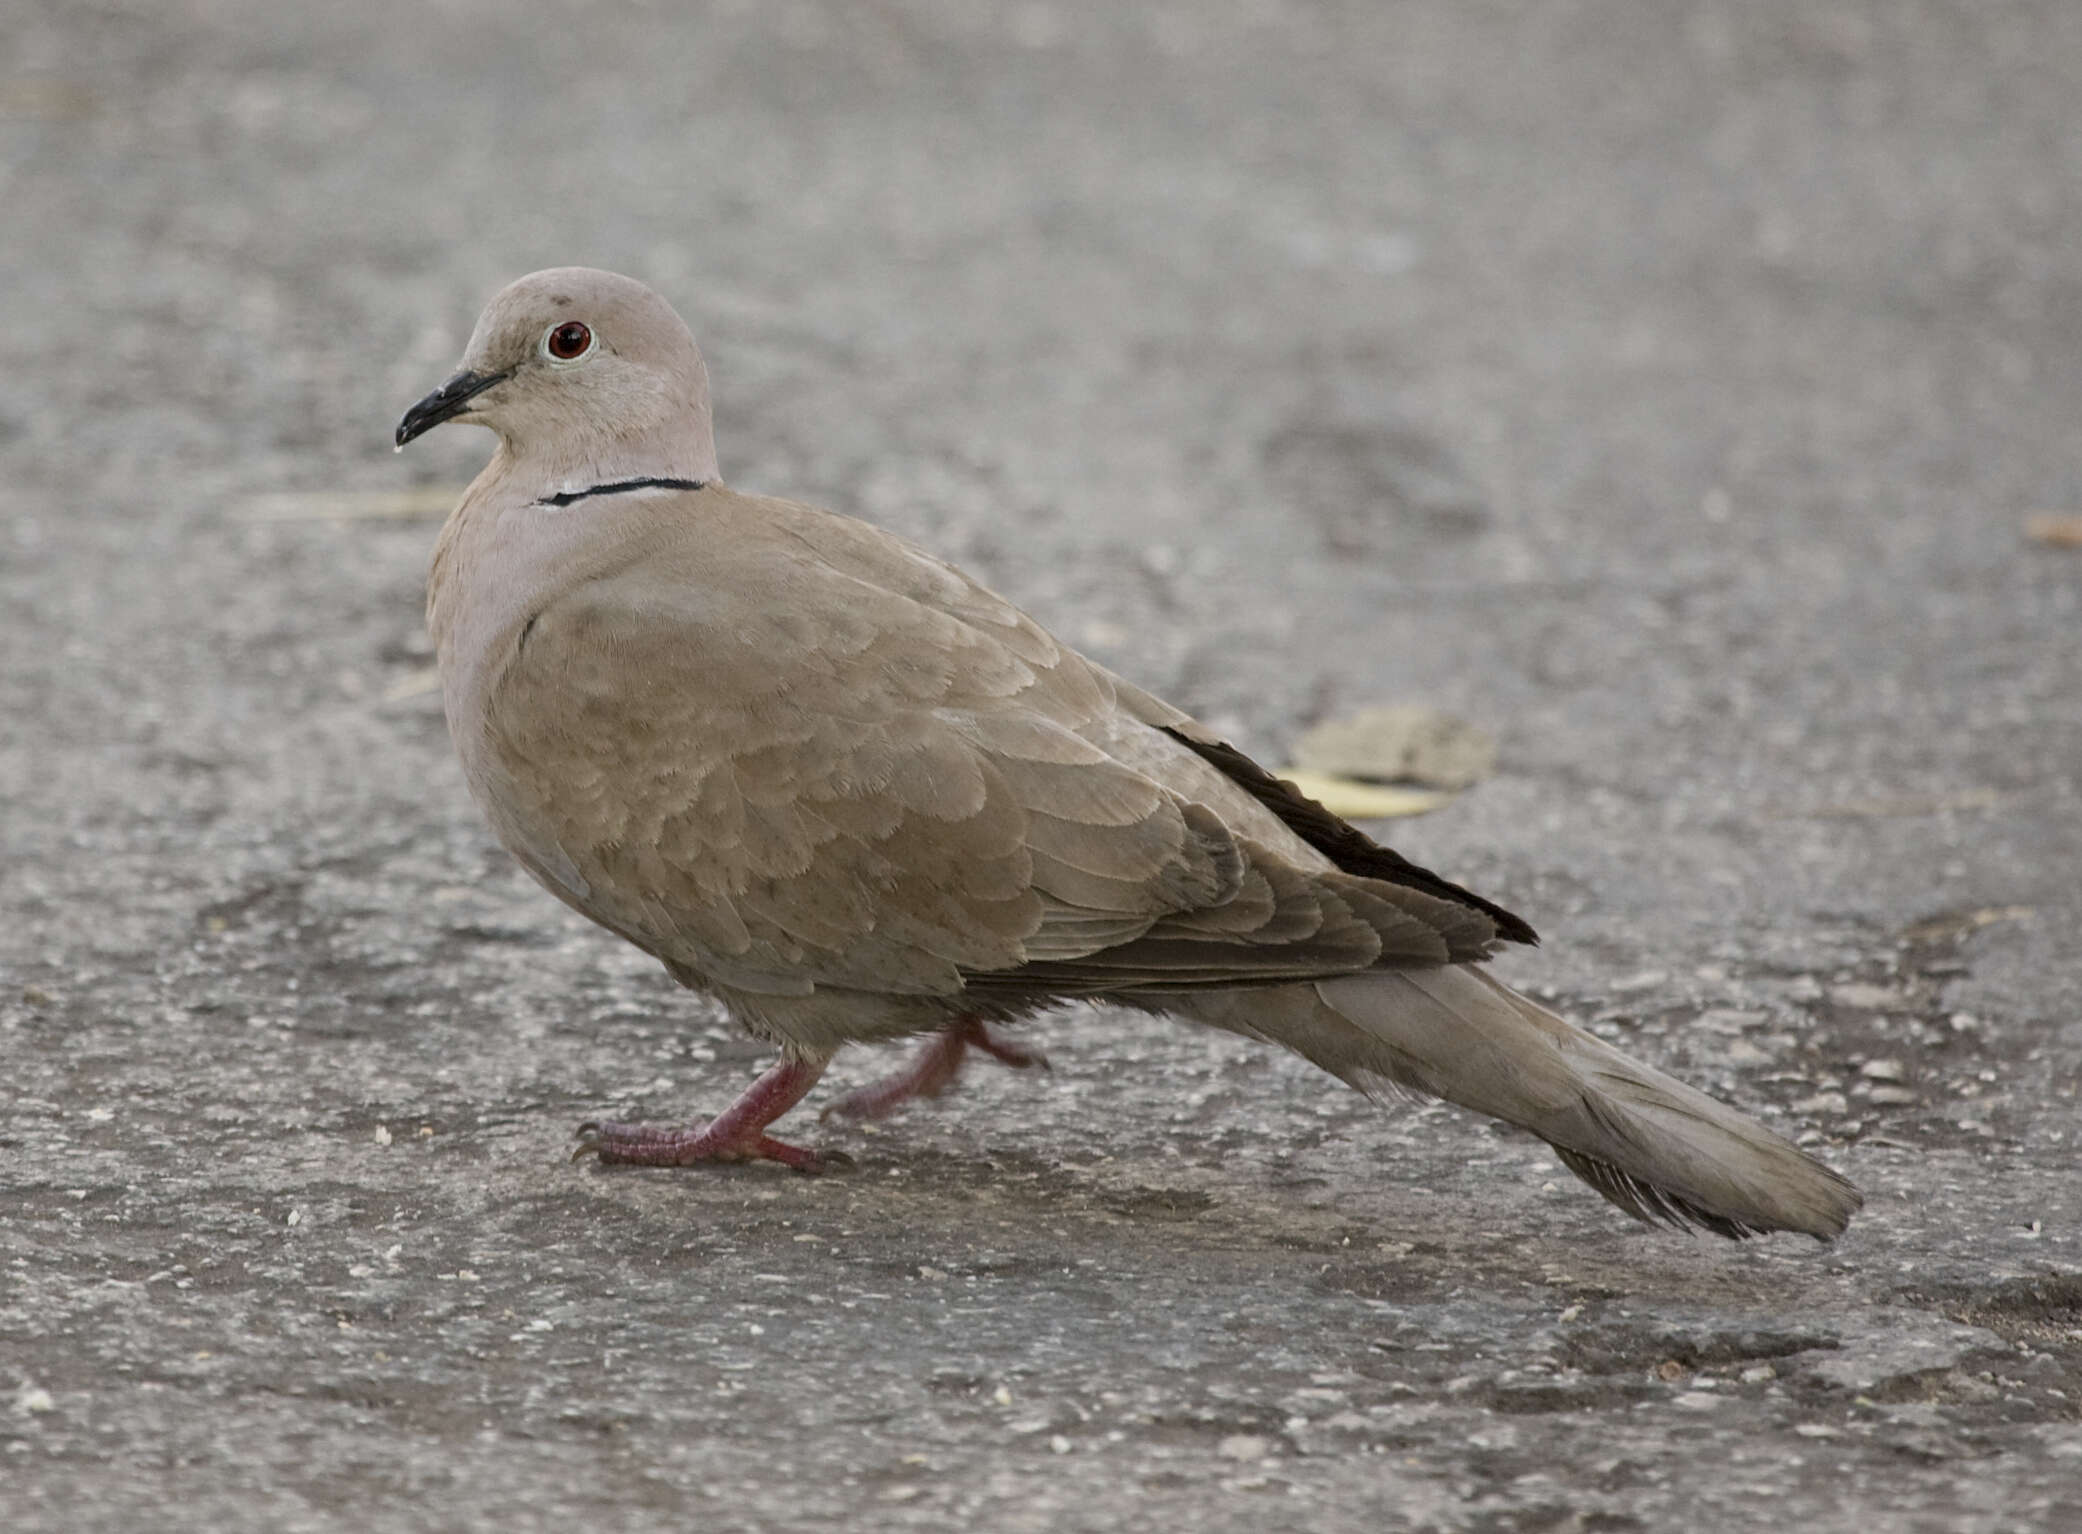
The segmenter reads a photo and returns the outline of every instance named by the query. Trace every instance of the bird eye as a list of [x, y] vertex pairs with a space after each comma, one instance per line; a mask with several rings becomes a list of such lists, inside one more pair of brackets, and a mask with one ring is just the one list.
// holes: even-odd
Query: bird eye
[[594, 349], [595, 339], [589, 327], [579, 321], [566, 321], [551, 327], [544, 335], [541, 345], [542, 354], [551, 361], [569, 363], [581, 360]]

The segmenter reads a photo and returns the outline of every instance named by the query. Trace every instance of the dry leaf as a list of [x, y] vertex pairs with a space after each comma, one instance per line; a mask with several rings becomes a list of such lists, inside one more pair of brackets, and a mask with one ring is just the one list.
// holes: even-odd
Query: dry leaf
[[2036, 907], [2018, 905], [1998, 907], [1986, 907], [1960, 913], [1941, 915], [1906, 928], [1901, 935], [1908, 941], [1922, 943], [1952, 941], [1999, 922], [2028, 919], [2036, 914]]
[[1376, 706], [1316, 725], [1295, 744], [1295, 759], [1301, 767], [1319, 773], [1368, 782], [1406, 782], [1447, 789], [1461, 790], [1493, 773], [1497, 746], [1493, 736], [1464, 720], [1421, 706]]
[[0, 80], [0, 117], [64, 121], [74, 121], [92, 116], [98, 106], [93, 90], [78, 82], [51, 77], [32, 76]]
[[445, 517], [462, 496], [464, 486], [432, 485], [393, 491], [367, 492], [285, 492], [252, 496], [242, 502], [235, 514], [242, 519], [261, 521], [400, 519]]
[[2068, 548], [2082, 548], [2082, 514], [2039, 513], [2027, 518], [2024, 527], [2025, 535], [2030, 541], [2053, 547]]
[[386, 704], [402, 701], [438, 691], [441, 685], [438, 669], [430, 667], [406, 674], [386, 688], [379, 701]]
[[1452, 801], [1452, 793], [1382, 786], [1299, 767], [1278, 768], [1275, 775], [1289, 781], [1306, 796], [1317, 801], [1334, 814], [1347, 820], [1365, 820], [1412, 816], [1433, 811]]

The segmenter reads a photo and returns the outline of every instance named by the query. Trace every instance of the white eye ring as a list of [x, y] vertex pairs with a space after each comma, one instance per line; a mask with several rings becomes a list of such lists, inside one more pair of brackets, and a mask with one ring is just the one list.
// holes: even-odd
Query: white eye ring
[[552, 325], [546, 329], [538, 345], [539, 356], [553, 367], [570, 367], [586, 361], [598, 348], [597, 336], [586, 324], [575, 320], [565, 320]]

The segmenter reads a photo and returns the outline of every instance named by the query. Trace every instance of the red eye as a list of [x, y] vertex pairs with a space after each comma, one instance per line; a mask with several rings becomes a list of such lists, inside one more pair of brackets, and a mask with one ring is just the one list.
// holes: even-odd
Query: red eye
[[588, 326], [578, 321], [569, 321], [552, 328], [544, 338], [544, 349], [547, 355], [557, 360], [572, 361], [584, 356], [593, 346], [593, 336]]

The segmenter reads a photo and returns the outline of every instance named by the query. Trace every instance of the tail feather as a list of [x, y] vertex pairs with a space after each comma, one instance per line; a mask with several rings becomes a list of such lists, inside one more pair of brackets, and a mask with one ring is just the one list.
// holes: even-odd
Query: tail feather
[[1665, 1224], [1680, 1230], [1701, 1229], [1736, 1241], [1765, 1233], [1769, 1229], [1712, 1211], [1682, 1195], [1658, 1187], [1614, 1165], [1556, 1145], [1556, 1155], [1570, 1171], [1618, 1207], [1644, 1224]]
[[1193, 998], [1183, 1009], [1214, 1025], [1273, 1039], [1366, 1091], [1385, 1084], [1447, 1100], [1521, 1127], [1548, 1141], [1573, 1173], [1634, 1218], [1738, 1239], [1775, 1230], [1801, 1231], [1826, 1241], [1843, 1232], [1863, 1198], [1851, 1184], [1759, 1123], [1608, 1045], [1469, 965], [1371, 972], [1328, 981]]

